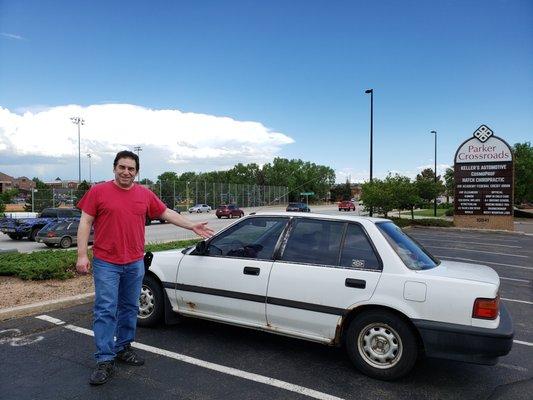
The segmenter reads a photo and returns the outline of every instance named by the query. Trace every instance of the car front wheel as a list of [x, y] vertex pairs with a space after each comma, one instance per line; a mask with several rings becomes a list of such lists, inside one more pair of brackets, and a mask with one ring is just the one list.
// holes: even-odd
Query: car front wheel
[[137, 319], [138, 326], [153, 326], [162, 321], [164, 314], [164, 295], [160, 284], [152, 275], [145, 275], [142, 285], [139, 304], [139, 309]]
[[356, 368], [372, 378], [384, 380], [395, 380], [409, 373], [415, 364], [418, 353], [417, 340], [410, 326], [395, 314], [385, 311], [370, 311], [358, 315], [349, 325], [346, 336], [346, 348], [349, 356]]

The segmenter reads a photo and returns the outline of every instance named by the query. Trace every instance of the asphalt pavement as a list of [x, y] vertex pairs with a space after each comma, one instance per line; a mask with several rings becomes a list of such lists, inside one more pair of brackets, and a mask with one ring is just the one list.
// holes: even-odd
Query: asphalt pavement
[[147, 398], [170, 399], [360, 399], [530, 399], [533, 391], [533, 236], [515, 234], [461, 231], [446, 229], [413, 228], [409, 232], [434, 254], [443, 259], [483, 263], [495, 269], [501, 278], [501, 296], [513, 318], [515, 330], [513, 350], [495, 366], [484, 366], [434, 359], [421, 359], [411, 374], [397, 382], [383, 382], [368, 378], [353, 368], [343, 349], [211, 322], [184, 318], [179, 325], [138, 329], [136, 346], [147, 361], [143, 367], [119, 366], [117, 376], [103, 387], [92, 387], [86, 383], [94, 365], [92, 355], [94, 348], [91, 332], [91, 304], [50, 312], [45, 315], [14, 319], [0, 323], [0, 346], [2, 357], [0, 368], [0, 398], [5, 399], [112, 399]]

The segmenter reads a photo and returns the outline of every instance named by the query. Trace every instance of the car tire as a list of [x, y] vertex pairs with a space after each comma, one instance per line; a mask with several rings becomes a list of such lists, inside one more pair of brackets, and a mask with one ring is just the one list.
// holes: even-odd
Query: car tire
[[35, 239], [37, 235], [37, 234], [41, 228], [33, 228], [29, 236], [29, 240], [31, 241], [35, 241]]
[[51, 243], [44, 243], [47, 247], [51, 248], [55, 247], [55, 244]]
[[72, 240], [71, 237], [67, 236], [65, 236], [60, 240], [59, 247], [63, 248], [64, 249], [70, 248], [72, 244]]
[[8, 236], [10, 239], [15, 240], [20, 240], [22, 239], [22, 235], [18, 234], [9, 233]]
[[339, 212], [343, 210], [341, 209], [340, 207], [338, 210]]
[[146, 274], [143, 279], [139, 305], [139, 309], [137, 319], [137, 325], [147, 327], [156, 325], [162, 321], [164, 316], [164, 307], [165, 297], [160, 283], [151, 274]]
[[221, 219], [221, 216], [217, 216], [218, 219]]
[[147, 217], [145, 220], [145, 226], [147, 226], [151, 225], [151, 219]]
[[366, 375], [376, 379], [385, 380], [393, 380], [401, 378], [410, 372], [418, 358], [418, 345], [416, 337], [412, 329], [402, 318], [388, 311], [369, 311], [356, 316], [351, 322], [346, 333], [345, 340], [346, 349], [350, 359], [357, 369]]

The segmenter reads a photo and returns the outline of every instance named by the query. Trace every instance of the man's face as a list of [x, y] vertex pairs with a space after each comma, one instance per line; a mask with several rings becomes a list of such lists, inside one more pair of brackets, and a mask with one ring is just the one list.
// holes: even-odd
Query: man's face
[[117, 165], [114, 167], [113, 171], [115, 175], [115, 181], [120, 187], [127, 188], [131, 187], [137, 174], [136, 164], [134, 160], [130, 158], [122, 158], [118, 160]]

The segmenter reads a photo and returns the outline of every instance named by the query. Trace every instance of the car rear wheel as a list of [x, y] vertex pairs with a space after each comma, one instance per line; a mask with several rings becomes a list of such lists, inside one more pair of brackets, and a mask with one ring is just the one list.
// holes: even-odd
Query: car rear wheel
[[59, 246], [64, 249], [69, 248], [72, 244], [72, 240], [70, 237], [66, 236], [67, 237], [63, 237], [60, 241]]
[[51, 248], [55, 247], [55, 244], [51, 243], [44, 243], [47, 247]]
[[144, 275], [140, 297], [139, 308], [137, 319], [138, 326], [153, 326], [159, 323], [163, 320], [164, 312], [164, 296], [162, 288], [159, 282], [151, 275]]
[[351, 360], [358, 370], [371, 377], [383, 380], [395, 380], [409, 373], [415, 364], [418, 354], [417, 340], [410, 326], [395, 314], [385, 311], [369, 311], [358, 315], [349, 325], [345, 339], [346, 349]]
[[22, 235], [18, 234], [16, 234], [10, 233], [9, 235], [8, 233], [9, 238], [13, 240], [20, 240], [22, 239]]

